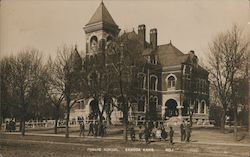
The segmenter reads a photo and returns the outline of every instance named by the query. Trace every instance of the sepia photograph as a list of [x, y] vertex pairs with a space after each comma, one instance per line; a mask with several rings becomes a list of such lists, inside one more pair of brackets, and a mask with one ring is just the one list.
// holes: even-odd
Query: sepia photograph
[[0, 0], [0, 157], [138, 157], [250, 157], [250, 0]]

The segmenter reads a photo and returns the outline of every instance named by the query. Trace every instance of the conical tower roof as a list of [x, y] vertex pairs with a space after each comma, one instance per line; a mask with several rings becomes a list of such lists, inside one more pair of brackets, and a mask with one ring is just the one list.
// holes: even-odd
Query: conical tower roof
[[101, 3], [97, 9], [94, 14], [91, 18], [90, 21], [85, 25], [87, 26], [93, 24], [102, 22], [103, 23], [112, 25], [116, 25], [116, 24], [109, 12], [105, 6], [103, 2], [101, 2]]

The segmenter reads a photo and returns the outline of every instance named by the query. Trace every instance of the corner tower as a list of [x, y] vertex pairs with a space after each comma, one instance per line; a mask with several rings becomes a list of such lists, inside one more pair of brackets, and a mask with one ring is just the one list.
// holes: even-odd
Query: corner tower
[[103, 2], [101, 2], [101, 3], [90, 20], [85, 26], [83, 29], [84, 29], [86, 36], [86, 55], [93, 55], [97, 54], [101, 52], [108, 42], [117, 37], [120, 30], [118, 26], [115, 22], [105, 6]]

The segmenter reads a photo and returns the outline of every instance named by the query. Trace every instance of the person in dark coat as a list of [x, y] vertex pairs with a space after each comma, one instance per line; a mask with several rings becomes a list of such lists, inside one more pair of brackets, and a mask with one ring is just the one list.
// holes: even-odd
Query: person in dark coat
[[164, 141], [166, 141], [167, 135], [167, 133], [164, 127], [160, 128], [162, 129], [161, 136]]
[[146, 126], [145, 125], [144, 133], [146, 144], [149, 144], [151, 142], [149, 141], [150, 135], [150, 131], [148, 127]]
[[186, 142], [190, 142], [191, 134], [191, 126], [189, 122], [186, 126], [185, 133], [186, 131]]
[[97, 121], [95, 121], [94, 126], [94, 136], [98, 136], [99, 130], [98, 131], [98, 126], [99, 126]]
[[180, 126], [181, 140], [181, 141], [185, 141], [186, 135], [184, 123], [181, 123]]
[[84, 121], [80, 121], [79, 123], [80, 127], [80, 135], [79, 135], [81, 138], [81, 135], [84, 136]]
[[170, 138], [170, 144], [173, 144], [173, 140], [174, 132], [173, 128], [170, 126], [169, 136]]
[[90, 134], [94, 135], [94, 129], [92, 120], [89, 124], [89, 128], [88, 137]]

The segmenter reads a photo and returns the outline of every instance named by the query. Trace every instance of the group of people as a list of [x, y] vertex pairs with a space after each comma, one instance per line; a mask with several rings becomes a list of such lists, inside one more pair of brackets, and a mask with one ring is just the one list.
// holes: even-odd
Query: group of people
[[186, 121], [180, 124], [181, 141], [184, 142], [182, 141], [190, 142], [191, 132], [191, 124]]
[[[172, 126], [169, 127], [169, 131], [166, 131], [166, 130], [163, 125], [157, 126], [148, 125], [144, 125], [144, 129], [140, 124], [138, 132], [139, 140], [140, 141], [143, 139], [145, 139], [146, 144], [150, 143], [152, 139], [162, 140], [166, 141], [169, 136], [169, 143], [172, 144], [173, 144], [174, 132], [174, 130]], [[182, 142], [184, 141], [188, 142], [190, 141], [191, 133], [191, 128], [190, 123], [186, 122], [182, 122], [180, 125], [181, 140]], [[135, 141], [136, 137], [136, 132], [133, 126], [130, 129], [130, 137], [132, 141]]]
[[12, 132], [16, 130], [16, 124], [14, 120], [12, 118], [11, 120], [6, 122], [6, 127], [5, 131], [8, 132]]
[[[106, 125], [103, 123], [96, 121], [92, 122], [94, 121], [90, 121], [89, 123], [88, 134], [86, 135], [91, 136], [99, 136], [103, 137], [106, 133]], [[84, 120], [82, 119], [78, 121], [79, 123], [80, 128], [80, 132], [79, 136], [82, 137], [80, 136], [84, 136], [85, 127]]]
[[[162, 140], [166, 141], [169, 135], [170, 143], [173, 143], [173, 136], [174, 132], [172, 127], [170, 127], [169, 133], [166, 131], [163, 125], [159, 126], [149, 127], [151, 126], [144, 125], [144, 129], [140, 124], [139, 129], [139, 141], [142, 141], [144, 138], [147, 145], [148, 144], [154, 139]], [[130, 136], [132, 141], [136, 141], [135, 140], [136, 135], [134, 127], [131, 127], [130, 132]]]
[[89, 127], [88, 136], [90, 135], [95, 136], [99, 136], [104, 137], [102, 136], [106, 135], [106, 125], [102, 122], [95, 121], [93, 124], [92, 120], [89, 124]]

